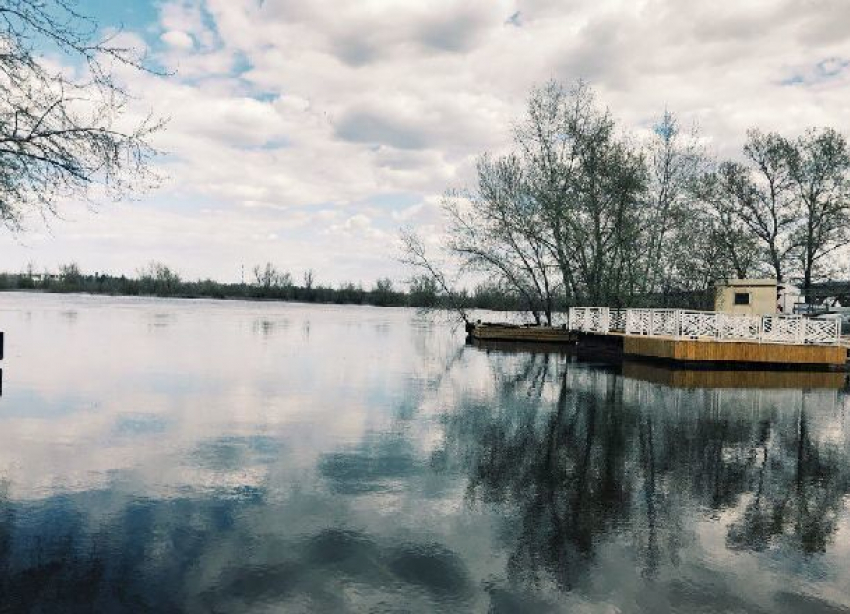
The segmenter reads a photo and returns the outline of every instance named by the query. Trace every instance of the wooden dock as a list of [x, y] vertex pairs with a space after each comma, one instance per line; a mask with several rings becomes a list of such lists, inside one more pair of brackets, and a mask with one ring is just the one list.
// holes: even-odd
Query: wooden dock
[[697, 340], [655, 336], [628, 335], [620, 333], [597, 334], [588, 333], [579, 336], [578, 345], [579, 355], [589, 359], [596, 352], [605, 358], [618, 357], [625, 359], [647, 360], [698, 366], [723, 366], [780, 368], [789, 367], [822, 368], [844, 368], [848, 360], [848, 349], [840, 345], [790, 344], [735, 341]]
[[803, 343], [770, 343], [757, 341], [679, 337], [656, 335], [638, 335], [619, 332], [576, 332], [563, 327], [552, 327], [479, 322], [467, 326], [470, 341], [482, 346], [494, 343], [505, 343], [545, 345], [551, 348], [559, 346], [575, 346], [579, 358], [583, 360], [609, 362], [617, 362], [627, 359], [644, 360], [702, 367], [719, 367], [780, 369], [784, 368], [841, 369], [846, 367], [850, 350], [845, 343], [831, 344]]
[[629, 356], [660, 359], [674, 362], [697, 363], [728, 363], [844, 366], [847, 361], [847, 349], [837, 345], [799, 345], [701, 340], [678, 339], [657, 337], [623, 336], [623, 355]]
[[562, 327], [531, 326], [525, 325], [516, 325], [496, 323], [475, 323], [468, 328], [470, 338], [479, 341], [491, 341], [564, 344], [574, 344], [577, 339], [577, 334]]

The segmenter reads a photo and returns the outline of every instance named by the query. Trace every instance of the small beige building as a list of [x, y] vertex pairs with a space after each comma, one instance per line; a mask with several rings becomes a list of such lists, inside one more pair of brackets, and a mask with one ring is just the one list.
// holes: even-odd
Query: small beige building
[[777, 313], [778, 299], [778, 287], [776, 279], [730, 279], [715, 282], [715, 311], [740, 315], [760, 315]]

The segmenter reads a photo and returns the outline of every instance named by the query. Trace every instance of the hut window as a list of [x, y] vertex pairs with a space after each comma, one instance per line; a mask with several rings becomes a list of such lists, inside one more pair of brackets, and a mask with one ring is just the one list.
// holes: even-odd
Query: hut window
[[750, 305], [750, 292], [735, 292], [734, 297], [734, 305]]

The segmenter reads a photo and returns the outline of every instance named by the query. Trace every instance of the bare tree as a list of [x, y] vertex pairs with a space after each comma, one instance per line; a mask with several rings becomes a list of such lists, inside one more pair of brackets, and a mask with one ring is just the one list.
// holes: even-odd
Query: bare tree
[[303, 277], [303, 285], [305, 289], [310, 290], [313, 288], [315, 282], [314, 271], [311, 269], [309, 269], [304, 272]]
[[370, 292], [372, 301], [379, 306], [385, 306], [394, 304], [394, 302], [398, 300], [399, 294], [395, 291], [393, 282], [390, 278], [386, 277], [377, 279], [374, 286]]
[[542, 315], [551, 326], [556, 292], [559, 284], [552, 278], [558, 267], [545, 243], [539, 239], [544, 226], [538, 201], [529, 192], [520, 158], [514, 155], [494, 159], [486, 154], [477, 161], [478, 185], [475, 191], [447, 197], [444, 207], [449, 219], [449, 249], [459, 256], [464, 265], [491, 276], [520, 297], [538, 325]]
[[[806, 288], [827, 269], [827, 257], [850, 243], [850, 152], [843, 136], [833, 130], [809, 131], [794, 143], [775, 133], [748, 132], [743, 161], [725, 161], [715, 166], [701, 149], [697, 132], [683, 133], [673, 113], [664, 112], [649, 143], [641, 144], [623, 134], [609, 111], [597, 104], [592, 90], [580, 81], [569, 89], [554, 81], [531, 91], [525, 117], [514, 127], [515, 152], [501, 157], [480, 156], [477, 167], [477, 183], [472, 190], [449, 192], [443, 206], [448, 222], [446, 248], [459, 259], [461, 267], [487, 276], [488, 285], [517, 298], [539, 322], [551, 323], [553, 311], [560, 304], [627, 305], [662, 300], [666, 306], [695, 304], [716, 279], [773, 272], [779, 281], [800, 271]], [[437, 275], [414, 236], [402, 237], [412, 261], [448, 289], [445, 279]], [[799, 269], [791, 268], [795, 257], [799, 257]]]
[[400, 236], [402, 245], [401, 262], [420, 270], [433, 281], [435, 287], [445, 298], [449, 306], [457, 312], [468, 327], [470, 323], [469, 314], [464, 306], [460, 293], [454, 288], [454, 284], [449, 280], [445, 271], [445, 267], [428, 255], [427, 251], [419, 236], [412, 229], [401, 229]]
[[706, 165], [706, 157], [700, 146], [696, 129], [684, 134], [675, 115], [667, 110], [653, 128], [653, 135], [646, 148], [648, 171], [648, 183], [641, 241], [643, 265], [639, 270], [641, 277], [636, 283], [642, 294], [652, 294], [690, 286], [691, 278], [679, 275], [689, 266], [683, 266], [683, 260], [691, 260], [695, 254], [692, 229], [705, 226], [701, 211], [695, 204], [694, 187]]
[[181, 280], [179, 274], [163, 263], [155, 261], [151, 261], [144, 267], [138, 270], [137, 273], [141, 288], [144, 293], [155, 293], [159, 295], [166, 296], [172, 295], [176, 292]]
[[740, 279], [747, 278], [759, 263], [760, 256], [757, 243], [746, 224], [741, 220], [739, 199], [735, 194], [741, 187], [736, 185], [745, 177], [740, 166], [723, 163], [716, 170], [705, 173], [694, 188], [696, 196], [711, 219], [709, 230], [719, 261], [717, 269], [719, 278], [733, 276]]
[[262, 288], [266, 290], [277, 287], [281, 285], [280, 280], [281, 275], [276, 266], [269, 262], [267, 262], [265, 266], [255, 265], [253, 270], [254, 276], [254, 283]]
[[793, 243], [799, 251], [803, 277], [803, 287], [809, 303], [811, 299], [810, 290], [814, 277], [824, 270], [824, 258], [850, 243], [850, 154], [845, 136], [828, 127], [822, 130], [810, 129], [796, 141], [789, 154], [789, 172], [795, 193], [799, 201], [802, 218], [792, 237]]
[[626, 300], [632, 267], [637, 263], [634, 252], [636, 233], [641, 232], [637, 214], [646, 186], [646, 169], [642, 157], [628, 141], [618, 134], [616, 123], [608, 111], [597, 106], [593, 92], [581, 81], [568, 90], [556, 82], [531, 91], [526, 119], [517, 126], [516, 140], [523, 157], [532, 193], [539, 204], [546, 231], [538, 237], [547, 242], [560, 269], [565, 290], [573, 301], [601, 304]]
[[[61, 198], [72, 197], [92, 201], [104, 190], [109, 198], [119, 198], [151, 185], [156, 180], [148, 165], [155, 152], [147, 139], [164, 124], [151, 115], [134, 125], [128, 123], [126, 109], [129, 94], [113, 75], [112, 68], [117, 63], [146, 71], [145, 58], [134, 50], [116, 43], [117, 37], [102, 37], [95, 22], [81, 14], [73, 0], [0, 0], [0, 222], [14, 230], [21, 230], [23, 219], [34, 213], [45, 217], [58, 214], [57, 203]], [[83, 69], [72, 76], [61, 68], [51, 67], [36, 51], [36, 41], [44, 49], [57, 52]]]
[[591, 113], [594, 103], [592, 93], [581, 81], [570, 92], [553, 80], [542, 87], [533, 89], [528, 102], [526, 116], [515, 126], [515, 140], [524, 163], [530, 192], [539, 204], [543, 223], [540, 229], [539, 238], [551, 252], [560, 270], [564, 292], [574, 299], [580, 294], [578, 273], [575, 269], [575, 226], [572, 222], [570, 212], [576, 205], [573, 190], [577, 182], [578, 152], [568, 135], [572, 127], [588, 125], [587, 116]]
[[414, 276], [408, 281], [410, 302], [412, 306], [431, 308], [436, 307], [438, 297], [439, 289], [437, 284], [433, 277], [427, 274], [419, 274]]
[[81, 283], [83, 277], [79, 266], [75, 261], [70, 263], [59, 266], [59, 272], [63, 281], [67, 284], [72, 285]]
[[796, 219], [789, 164], [792, 146], [785, 138], [776, 133], [764, 134], [757, 130], [749, 130], [744, 151], [749, 167], [729, 162], [721, 165], [721, 174], [725, 175], [725, 187], [738, 215], [749, 231], [761, 244], [776, 278], [780, 282], [784, 281], [786, 262], [793, 246], [790, 240], [790, 234]]

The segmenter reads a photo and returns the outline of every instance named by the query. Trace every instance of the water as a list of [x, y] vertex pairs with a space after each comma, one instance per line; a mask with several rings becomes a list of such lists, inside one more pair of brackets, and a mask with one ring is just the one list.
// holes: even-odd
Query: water
[[0, 611], [69, 612], [420, 612], [850, 612], [849, 403], [842, 374], [753, 374], [743, 383], [728, 374], [687, 374], [636, 364], [617, 369], [578, 362], [568, 356], [463, 347], [461, 332], [442, 320], [402, 309], [0, 294], [0, 329], [7, 331], [0, 415]]

